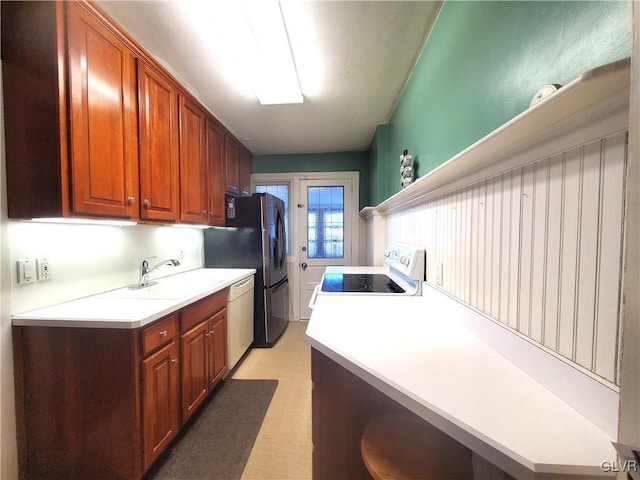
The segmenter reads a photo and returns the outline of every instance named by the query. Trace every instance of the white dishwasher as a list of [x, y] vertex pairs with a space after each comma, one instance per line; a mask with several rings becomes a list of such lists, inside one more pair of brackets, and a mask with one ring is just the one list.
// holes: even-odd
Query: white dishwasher
[[252, 343], [254, 338], [254, 277], [250, 276], [230, 286], [228, 295], [227, 314], [227, 327], [228, 369], [230, 372]]

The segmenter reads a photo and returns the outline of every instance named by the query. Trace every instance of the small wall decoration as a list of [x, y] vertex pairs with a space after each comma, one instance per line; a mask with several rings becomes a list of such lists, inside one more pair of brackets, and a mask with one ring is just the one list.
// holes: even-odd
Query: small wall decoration
[[411, 155], [409, 154], [407, 149], [405, 149], [400, 157], [400, 161], [401, 187], [404, 188], [412, 183], [414, 179], [414, 167], [412, 161], [413, 159]]

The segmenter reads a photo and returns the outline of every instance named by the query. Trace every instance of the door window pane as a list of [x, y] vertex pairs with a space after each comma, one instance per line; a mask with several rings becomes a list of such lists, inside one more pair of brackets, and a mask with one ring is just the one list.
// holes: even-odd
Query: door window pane
[[341, 185], [331, 187], [308, 187], [307, 197], [308, 211], [307, 258], [344, 258], [344, 189]]
[[275, 184], [273, 185], [256, 185], [255, 188], [256, 193], [269, 193], [281, 199], [284, 203], [285, 228], [286, 244], [286, 253], [289, 253], [290, 238], [289, 231], [289, 209], [288, 205], [289, 195], [289, 184]]

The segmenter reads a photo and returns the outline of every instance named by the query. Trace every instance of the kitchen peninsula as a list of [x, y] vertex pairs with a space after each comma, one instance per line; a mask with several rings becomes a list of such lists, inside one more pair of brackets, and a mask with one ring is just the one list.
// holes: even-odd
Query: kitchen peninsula
[[451, 309], [455, 301], [425, 284], [424, 296], [409, 297], [318, 297], [306, 335], [312, 349], [314, 456], [314, 478], [363, 478], [366, 473], [360, 455], [360, 436], [367, 423], [383, 414], [407, 409], [436, 427], [512, 476], [523, 479], [562, 478], [584, 479], [605, 476], [600, 464], [616, 459], [611, 437], [472, 333]]

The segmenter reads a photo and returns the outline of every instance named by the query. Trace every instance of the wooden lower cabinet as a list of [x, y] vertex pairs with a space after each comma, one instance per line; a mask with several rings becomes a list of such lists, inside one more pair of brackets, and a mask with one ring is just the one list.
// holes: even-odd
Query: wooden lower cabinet
[[226, 309], [223, 309], [181, 335], [182, 363], [182, 413], [183, 421], [189, 418], [205, 399], [209, 393], [221, 379], [227, 370], [226, 339]]
[[144, 468], [148, 468], [173, 439], [177, 433], [180, 425], [178, 351], [176, 340], [172, 340], [169, 344], [142, 361], [143, 415], [143, 446]]
[[142, 328], [134, 329], [56, 327], [13, 327], [19, 474], [20, 479], [48, 479], [139, 480], [166, 447], [170, 444], [184, 424], [226, 372], [226, 288]]

